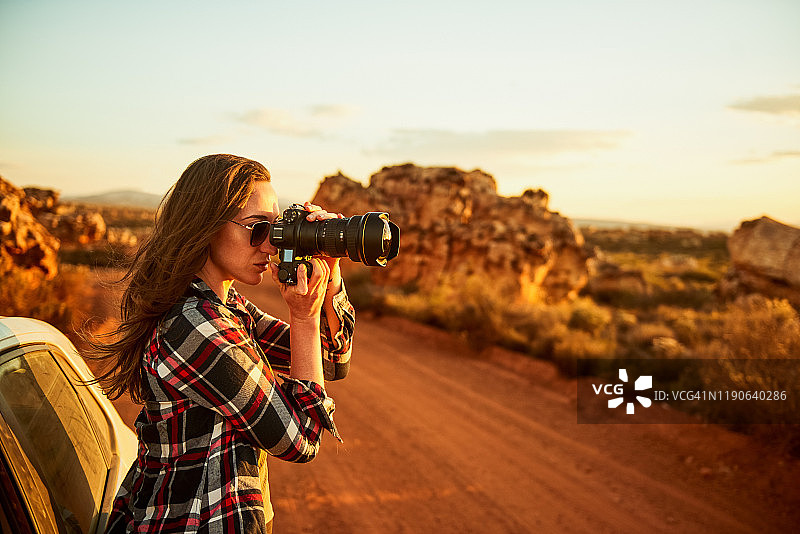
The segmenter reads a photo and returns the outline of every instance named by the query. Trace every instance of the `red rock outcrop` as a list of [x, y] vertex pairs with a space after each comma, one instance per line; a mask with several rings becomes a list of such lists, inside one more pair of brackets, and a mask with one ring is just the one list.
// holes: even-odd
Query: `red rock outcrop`
[[622, 294], [639, 297], [651, 294], [651, 288], [645, 279], [641, 270], [635, 269], [627, 269], [608, 261], [597, 261], [591, 270], [591, 276], [587, 286], [587, 291], [592, 297], [601, 299], [605, 296]]
[[400, 255], [385, 269], [374, 269], [372, 273], [375, 280], [381, 283], [398, 286], [412, 283], [423, 289], [430, 289], [445, 280], [456, 281], [472, 276], [482, 277], [499, 291], [506, 291], [511, 299], [517, 297], [532, 301], [539, 299], [555, 301], [576, 296], [588, 279], [587, 265], [588, 253], [584, 248], [582, 236], [569, 219], [547, 209], [548, 194], [541, 190], [529, 190], [518, 197], [498, 196], [494, 178], [479, 170], [467, 172], [454, 168], [425, 168], [407, 164], [384, 168], [372, 176], [368, 188], [340, 174], [323, 179], [313, 201], [330, 211], [340, 212], [347, 216], [373, 211], [386, 211], [401, 228]]
[[25, 194], [26, 201], [30, 209], [34, 216], [38, 216], [41, 212], [50, 212], [54, 210], [58, 203], [60, 194], [56, 191], [47, 189], [43, 189], [35, 187], [25, 187], [23, 190]]
[[79, 205], [67, 204], [57, 206], [51, 211], [40, 213], [37, 217], [65, 246], [69, 245], [86, 246], [106, 238], [106, 224], [102, 215], [98, 211]]
[[796, 307], [800, 307], [800, 229], [779, 222], [765, 216], [755, 220], [741, 222], [740, 227], [729, 237], [728, 244], [732, 267], [719, 287], [721, 293], [727, 297], [745, 293], [756, 292], [770, 297], [786, 299]]
[[58, 270], [57, 254], [60, 246], [59, 240], [52, 236], [42, 224], [35, 218], [25, 191], [14, 186], [0, 177], [0, 276], [13, 270], [40, 271], [48, 278], [54, 277]]

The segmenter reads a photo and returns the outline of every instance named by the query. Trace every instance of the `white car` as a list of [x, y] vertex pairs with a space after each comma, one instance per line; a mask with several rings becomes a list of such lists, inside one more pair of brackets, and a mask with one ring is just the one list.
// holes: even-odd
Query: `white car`
[[70, 341], [51, 325], [34, 319], [0, 317], [0, 531], [18, 533], [75, 533], [90, 534], [103, 531], [116, 491], [137, 453], [137, 437], [123, 422], [111, 403], [96, 385], [85, 385], [94, 377]]

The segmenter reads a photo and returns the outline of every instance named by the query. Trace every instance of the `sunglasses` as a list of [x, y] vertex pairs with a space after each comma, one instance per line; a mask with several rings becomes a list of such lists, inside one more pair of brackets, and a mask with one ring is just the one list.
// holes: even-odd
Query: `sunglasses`
[[245, 225], [236, 221], [230, 220], [227, 222], [231, 222], [244, 228], [250, 230], [250, 246], [256, 247], [262, 244], [269, 234], [271, 223], [265, 220], [255, 222], [249, 225]]

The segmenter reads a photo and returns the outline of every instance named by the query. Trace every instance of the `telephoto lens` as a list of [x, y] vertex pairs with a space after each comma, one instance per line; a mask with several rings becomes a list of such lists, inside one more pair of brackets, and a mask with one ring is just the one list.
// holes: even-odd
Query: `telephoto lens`
[[370, 266], [386, 266], [388, 261], [398, 256], [400, 231], [396, 224], [390, 221], [387, 212], [373, 212], [341, 219], [329, 219], [317, 221], [309, 221], [305, 218], [310, 212], [300, 205], [295, 204], [285, 210], [281, 216], [271, 226], [269, 238], [272, 245], [279, 249], [279, 266], [278, 277], [281, 282], [292, 285], [297, 283], [297, 267], [302, 264], [306, 265], [308, 275], [311, 275], [312, 265], [308, 260], [313, 256], [348, 257], [353, 261], [360, 262]]

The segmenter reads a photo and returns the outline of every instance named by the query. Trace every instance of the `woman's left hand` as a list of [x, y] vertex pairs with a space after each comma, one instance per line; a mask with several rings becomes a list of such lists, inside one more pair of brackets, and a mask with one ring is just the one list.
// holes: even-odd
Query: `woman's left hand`
[[[305, 202], [303, 206], [309, 213], [307, 220], [311, 222], [337, 218], [341, 219], [345, 217], [340, 213], [331, 213], [326, 211], [319, 206], [311, 204], [310, 202]], [[330, 266], [330, 278], [327, 285], [329, 289], [335, 288], [339, 288], [341, 284], [341, 275], [339, 265], [339, 257], [318, 256], [319, 259], [324, 261]]]
[[[326, 286], [323, 307], [329, 331], [334, 334], [339, 332], [341, 328], [340, 320], [333, 306], [333, 296], [338, 294], [342, 289], [343, 285], [339, 262], [340, 258], [334, 258], [326, 256], [316, 256], [314, 260], [326, 262], [329, 267], [328, 281]], [[307, 218], [310, 221], [317, 221], [336, 218], [342, 219], [344, 217], [341, 213], [335, 214], [327, 212], [320, 207], [306, 202], [303, 207], [310, 212]]]

